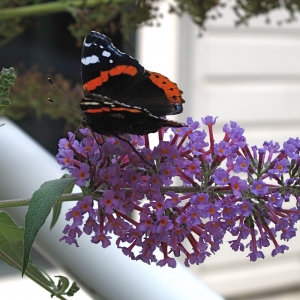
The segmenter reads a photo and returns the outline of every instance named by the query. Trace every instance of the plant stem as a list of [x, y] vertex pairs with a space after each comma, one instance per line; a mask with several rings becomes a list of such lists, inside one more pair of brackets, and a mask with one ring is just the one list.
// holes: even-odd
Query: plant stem
[[[29, 197], [24, 199], [20, 199], [6, 200], [0, 200], [0, 208], [18, 207], [21, 206], [28, 206], [30, 201]], [[82, 199], [83, 196], [82, 193], [75, 193], [71, 194], [64, 194], [60, 197], [58, 201], [62, 202], [69, 201], [73, 201]]]
[[[202, 189], [201, 186], [197, 187], [176, 186], [175, 186], [171, 186], [167, 187], [161, 187], [161, 193], [164, 194], [168, 192], [169, 191], [173, 191], [177, 193], [194, 193], [201, 192]], [[14, 207], [24, 206], [28, 206], [30, 201], [29, 197], [24, 199], [0, 200], [0, 209]], [[83, 194], [81, 193], [73, 193], [71, 194], [64, 194], [60, 197], [58, 201], [62, 202], [79, 200], [83, 198]]]
[[[37, 15], [48, 14], [52, 13], [65, 12], [70, 12], [71, 9], [75, 7], [92, 7], [100, 3], [100, 1], [92, 0], [85, 0], [87, 1], [79, 0], [75, 0], [73, 1], [57, 1], [37, 4], [18, 7], [12, 8], [6, 8], [0, 9], [0, 21], [9, 19], [14, 18], [19, 18]], [[114, 2], [126, 2], [126, 0], [114, 0]], [[111, 0], [102, 0], [102, 3], [106, 3]]]

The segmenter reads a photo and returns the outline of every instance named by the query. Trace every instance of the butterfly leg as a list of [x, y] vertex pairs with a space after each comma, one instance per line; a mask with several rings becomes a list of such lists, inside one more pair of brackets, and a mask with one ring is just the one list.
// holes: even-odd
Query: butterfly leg
[[123, 138], [118, 135], [115, 135], [116, 137], [122, 141], [127, 143], [132, 149], [141, 159], [144, 162], [152, 168], [154, 168], [156, 167], [150, 164], [150, 163], [146, 161], [136, 149], [128, 140]]

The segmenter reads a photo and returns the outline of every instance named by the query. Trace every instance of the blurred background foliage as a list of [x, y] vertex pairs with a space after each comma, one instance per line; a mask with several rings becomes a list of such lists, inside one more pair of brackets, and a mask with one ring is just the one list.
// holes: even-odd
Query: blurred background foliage
[[[58, 98], [65, 106], [76, 109], [70, 102], [62, 99], [62, 97], [47, 80], [47, 76], [51, 78], [63, 92], [67, 94], [75, 103], [79, 103], [83, 95], [80, 80], [80, 56], [82, 41], [85, 35], [91, 30], [99, 31], [111, 37], [115, 46], [125, 52], [134, 55], [133, 47], [127, 46], [134, 43], [134, 31], [139, 25], [159, 26], [162, 15], [159, 9], [160, 0], [69, 0], [53, 1], [31, 0], [0, 0], [0, 67], [14, 67], [19, 74], [11, 93], [12, 106], [5, 111], [6, 115], [13, 119], [23, 120], [30, 116], [39, 119], [45, 118], [54, 119], [56, 122], [46, 126], [70, 129], [75, 129], [80, 123], [80, 116], [73, 111], [60, 108], [56, 105], [47, 101], [47, 98]], [[279, 24], [295, 21], [300, 7], [300, 0], [233, 0], [229, 1], [207, 0], [171, 0], [169, 4], [169, 13], [174, 13], [180, 15], [187, 13], [199, 27], [199, 34], [203, 32], [208, 21], [222, 17], [222, 9], [226, 6], [231, 6], [236, 16], [235, 25], [247, 24], [253, 18], [261, 15], [265, 16], [266, 23], [270, 21], [269, 14], [275, 10], [281, 9], [288, 11], [288, 18], [284, 20], [276, 20]], [[57, 51], [62, 52], [62, 57], [58, 56]], [[52, 48], [53, 44], [57, 45], [57, 50]], [[27, 127], [25, 123], [21, 123], [21, 127]], [[52, 57], [52, 61], [47, 60]]]
[[[82, 39], [90, 29], [96, 29], [100, 31], [110, 23], [119, 18], [118, 25], [123, 33], [125, 34], [135, 30], [138, 25], [145, 24], [151, 25], [159, 23], [159, 19], [163, 16], [159, 11], [159, 4], [161, 0], [70, 0], [50, 1], [36, 0], [32, 1], [28, 0], [2, 0], [0, 3], [0, 43], [2, 44], [19, 34], [34, 22], [33, 17], [42, 15], [62, 12], [66, 12], [72, 15], [74, 21], [68, 28], [77, 41], [80, 47]], [[203, 30], [207, 21], [211, 19], [222, 17], [222, 8], [229, 5], [234, 11], [236, 15], [235, 25], [247, 24], [250, 19], [256, 16], [264, 15], [269, 22], [268, 16], [271, 11], [278, 9], [286, 9], [289, 13], [289, 17], [285, 20], [278, 20], [279, 23], [286, 22], [291, 22], [296, 20], [296, 13], [299, 12], [300, 4], [300, 0], [234, 0], [230, 1], [222, 0], [175, 0], [169, 2], [170, 12], [179, 14], [188, 13], [194, 22]]]

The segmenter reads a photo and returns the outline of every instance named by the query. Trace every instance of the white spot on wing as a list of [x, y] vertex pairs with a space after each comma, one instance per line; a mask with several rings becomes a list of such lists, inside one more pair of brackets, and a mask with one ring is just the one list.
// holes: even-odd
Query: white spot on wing
[[93, 44], [91, 43], [86, 43], [85, 41], [84, 45], [85, 47], [89, 47]]
[[86, 65], [98, 63], [100, 62], [99, 59], [96, 55], [94, 55], [87, 57], [83, 57], [81, 61], [83, 65]]
[[110, 57], [111, 55], [111, 53], [105, 50], [102, 52], [102, 56], [106, 57]]
[[84, 101], [86, 102], [82, 102], [81, 105], [86, 105], [99, 106], [99, 102], [92, 102]]
[[102, 45], [98, 46], [102, 49], [104, 48]]
[[109, 63], [113, 63], [113, 60], [111, 59], [110, 58]]

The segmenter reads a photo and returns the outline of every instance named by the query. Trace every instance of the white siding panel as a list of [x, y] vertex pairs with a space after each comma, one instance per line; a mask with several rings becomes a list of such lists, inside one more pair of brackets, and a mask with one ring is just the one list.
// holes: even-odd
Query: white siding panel
[[221, 83], [211, 83], [211, 81], [207, 84], [208, 94], [206, 101], [208, 113], [219, 116], [219, 120], [225, 121], [229, 118], [239, 122], [248, 122], [248, 124], [253, 121], [262, 123], [267, 122], [294, 122], [300, 125], [300, 119], [298, 107], [300, 109], [300, 81], [298, 85], [290, 82], [286, 83], [277, 80], [274, 82], [267, 82], [259, 83], [258, 81], [250, 82], [233, 82], [233, 81]]
[[268, 36], [259, 33], [255, 35], [246, 33], [243, 35], [236, 33], [232, 35], [222, 36], [218, 34], [208, 38], [207, 43], [209, 42], [207, 72], [207, 76], [242, 76], [246, 79], [249, 76], [268, 76], [272, 77], [277, 76], [283, 77], [286, 75], [300, 75], [300, 61], [299, 57], [300, 49], [300, 40], [298, 35], [294, 37], [286, 37], [283, 35]]

